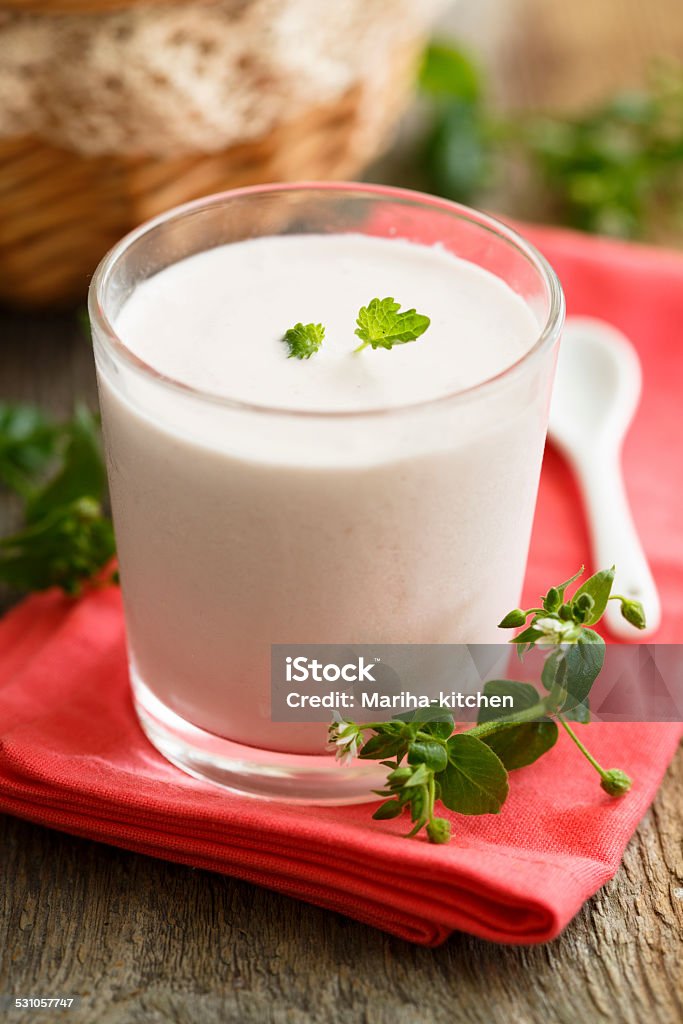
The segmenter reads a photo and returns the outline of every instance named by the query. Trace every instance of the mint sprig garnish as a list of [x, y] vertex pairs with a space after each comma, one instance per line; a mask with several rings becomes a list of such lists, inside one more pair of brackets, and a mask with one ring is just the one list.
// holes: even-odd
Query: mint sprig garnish
[[312, 323], [304, 324], [300, 322], [285, 332], [283, 339], [290, 349], [288, 358], [308, 359], [320, 349], [325, 335], [324, 325]]
[[369, 345], [374, 349], [381, 348], [387, 349], [416, 340], [426, 331], [430, 324], [430, 317], [417, 313], [414, 308], [400, 313], [400, 303], [396, 302], [392, 296], [381, 299], [374, 298], [358, 312], [356, 334], [363, 342], [353, 351], [360, 352]]
[[82, 406], [76, 409], [72, 418], [65, 423], [56, 423], [31, 405], [0, 403], [0, 485], [13, 491], [23, 500], [23, 526], [12, 535], [0, 538], [0, 582], [17, 591], [37, 591], [56, 585], [69, 594], [77, 595], [89, 580], [100, 577], [103, 583], [116, 577], [111, 572], [105, 579], [102, 572], [114, 556], [115, 548], [112, 522], [103, 507], [106, 491], [106, 477], [101, 448], [98, 419]]
[[[391, 296], [382, 299], [374, 298], [359, 310], [355, 334], [361, 339], [361, 343], [354, 351], [359, 352], [367, 347], [388, 349], [416, 340], [430, 327], [430, 318], [411, 309], [401, 312], [399, 303]], [[325, 327], [321, 324], [299, 322], [286, 331], [282, 339], [289, 347], [289, 358], [308, 359], [320, 349], [325, 336]]]
[[406, 836], [413, 837], [424, 829], [430, 843], [447, 843], [451, 836], [452, 820], [435, 815], [438, 801], [451, 812], [470, 815], [499, 812], [508, 795], [509, 773], [533, 763], [556, 745], [560, 725], [598, 774], [602, 789], [612, 797], [621, 797], [631, 789], [632, 779], [620, 769], [604, 769], [577, 735], [569, 722], [587, 723], [590, 719], [589, 693], [604, 664], [605, 642], [591, 627], [604, 615], [608, 600], [619, 600], [623, 617], [639, 629], [645, 627], [645, 615], [639, 602], [611, 593], [615, 567], [593, 574], [568, 599], [566, 589], [583, 574], [583, 567], [572, 578], [546, 592], [538, 608], [511, 610], [500, 623], [500, 628], [525, 628], [511, 640], [521, 655], [534, 646], [547, 651], [540, 679], [544, 693], [531, 684], [507, 679], [490, 681], [484, 685], [485, 696], [512, 696], [515, 712], [504, 715], [489, 706], [481, 708], [476, 726], [459, 731], [450, 713], [426, 709], [399, 715], [389, 721], [359, 724], [338, 720], [329, 727], [330, 740], [338, 758], [345, 761], [355, 757], [377, 760], [389, 770], [383, 790], [376, 791], [384, 800], [372, 817], [381, 820], [396, 818], [408, 812], [412, 826]]

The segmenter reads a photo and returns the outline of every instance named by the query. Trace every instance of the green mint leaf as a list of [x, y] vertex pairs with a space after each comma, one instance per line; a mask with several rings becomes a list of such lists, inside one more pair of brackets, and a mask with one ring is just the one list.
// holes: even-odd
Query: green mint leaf
[[449, 762], [447, 768], [438, 775], [441, 801], [451, 810], [470, 815], [499, 812], [508, 794], [508, 776], [503, 764], [491, 748], [479, 739], [463, 733], [452, 736], [448, 743]]
[[320, 349], [325, 335], [324, 325], [311, 323], [305, 325], [300, 322], [293, 327], [287, 330], [283, 338], [284, 342], [289, 346], [289, 358], [308, 359]]
[[597, 572], [583, 583], [574, 594], [572, 603], [574, 606], [583, 595], [588, 595], [594, 603], [583, 620], [588, 626], [596, 623], [604, 614], [614, 581], [615, 568], [613, 565], [610, 569]]
[[114, 537], [111, 521], [102, 515], [100, 504], [91, 498], [85, 497], [53, 509], [37, 522], [32, 523], [20, 532], [0, 540], [0, 581], [17, 590], [37, 591], [59, 585], [67, 594], [77, 594], [84, 583], [105, 566], [115, 553]]
[[408, 753], [408, 764], [413, 765], [424, 764], [434, 772], [439, 772], [445, 769], [448, 761], [448, 757], [446, 749], [443, 744], [435, 740], [433, 741], [415, 740], [410, 745]]
[[414, 341], [426, 331], [430, 324], [429, 317], [417, 313], [414, 308], [400, 313], [400, 305], [391, 297], [382, 299], [373, 298], [368, 305], [361, 308], [358, 315], [355, 334], [360, 338], [362, 343], [355, 351], [360, 351], [369, 345], [374, 349], [381, 348], [390, 349], [394, 346]]
[[397, 799], [391, 799], [380, 805], [375, 811], [372, 816], [374, 820], [384, 820], [396, 818], [402, 813], [403, 808]]
[[0, 402], [0, 483], [25, 497], [38, 485], [41, 475], [57, 452], [60, 429], [52, 423], [35, 407], [27, 404]]
[[101, 449], [98, 418], [81, 405], [76, 410], [73, 418], [65, 428], [66, 446], [60, 471], [40, 489], [29, 498], [26, 505], [26, 518], [29, 523], [37, 522], [55, 510], [85, 497], [101, 501], [106, 491], [106, 474]]

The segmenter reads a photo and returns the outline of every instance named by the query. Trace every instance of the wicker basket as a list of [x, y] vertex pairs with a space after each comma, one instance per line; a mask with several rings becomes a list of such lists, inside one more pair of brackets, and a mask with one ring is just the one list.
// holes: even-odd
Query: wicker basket
[[[31, 133], [0, 138], [0, 299], [16, 305], [44, 306], [84, 299], [90, 274], [107, 248], [134, 225], [179, 203], [216, 191], [258, 182], [351, 177], [379, 151], [407, 100], [423, 40], [413, 37], [405, 46], [392, 52], [381, 95], [359, 80], [331, 101], [314, 103], [291, 119], [281, 121], [264, 135], [214, 152], [97, 154], [82, 154]], [[91, 10], [95, 0], [59, 0], [55, 3], [15, 0], [15, 8]], [[358, 129], [367, 116], [367, 104], [373, 105], [373, 132]], [[98, 9], [124, 5], [127, 0], [97, 0]]]

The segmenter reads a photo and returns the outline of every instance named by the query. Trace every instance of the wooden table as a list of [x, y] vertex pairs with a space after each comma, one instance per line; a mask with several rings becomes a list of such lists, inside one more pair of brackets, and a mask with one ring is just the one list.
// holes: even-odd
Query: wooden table
[[[683, 756], [679, 756], [629, 849], [617, 877], [592, 899], [557, 941], [535, 948], [498, 947], [458, 933], [436, 951], [416, 947], [339, 916], [239, 881], [170, 864], [0, 817], [0, 996], [81, 995], [80, 1009], [63, 1014], [13, 1011], [7, 1021], [67, 1020], [84, 1024], [176, 1022], [180, 1024], [319, 1024], [420, 1024], [468, 1022], [475, 1024], [678, 1024], [683, 1018], [680, 966], [683, 917]], [[74, 313], [49, 315], [0, 313], [0, 395], [37, 402], [56, 413], [66, 413], [77, 396], [96, 404], [92, 354]], [[8, 504], [5, 513], [0, 532], [8, 525]]]

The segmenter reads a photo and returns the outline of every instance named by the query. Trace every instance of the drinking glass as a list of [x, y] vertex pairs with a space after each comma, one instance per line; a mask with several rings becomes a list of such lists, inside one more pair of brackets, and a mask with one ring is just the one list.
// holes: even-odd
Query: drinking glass
[[[125, 616], [133, 699], [143, 729], [157, 750], [185, 771], [246, 794], [329, 805], [369, 800], [378, 780], [376, 764], [357, 760], [342, 766], [327, 749], [323, 723], [281, 723], [270, 718], [271, 644], [490, 643], [499, 640], [495, 624], [519, 600], [527, 557], [564, 304], [558, 279], [544, 258], [516, 232], [488, 216], [443, 199], [382, 186], [345, 183], [304, 183], [251, 187], [204, 198], [165, 213], [124, 237], [103, 259], [92, 280], [89, 303]], [[355, 233], [438, 246], [497, 275], [528, 304], [539, 326], [534, 342], [521, 358], [485, 382], [425, 402], [347, 412], [274, 408], [210, 393], [163, 375], [137, 357], [115, 330], [119, 310], [141, 282], [190, 255], [250, 238], [307, 233], [339, 235]], [[240, 302], [227, 281], [226, 302]], [[454, 344], [461, 328], [454, 317]]]

